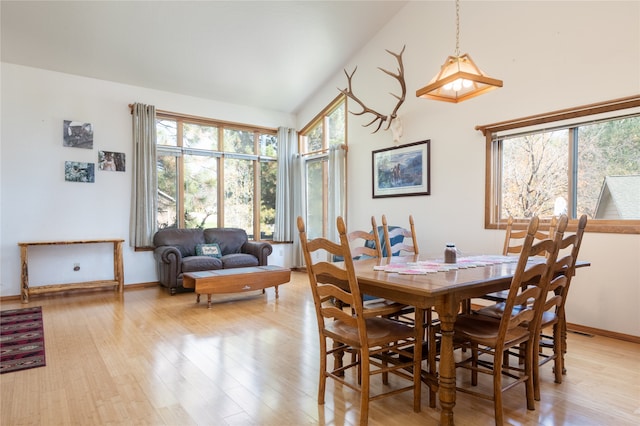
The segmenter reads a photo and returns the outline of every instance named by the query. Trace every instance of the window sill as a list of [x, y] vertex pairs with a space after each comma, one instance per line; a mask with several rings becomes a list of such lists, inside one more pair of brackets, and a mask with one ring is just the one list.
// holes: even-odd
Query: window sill
[[[584, 232], [623, 234], [640, 234], [640, 220], [627, 220], [623, 221], [611, 220], [603, 220], [589, 219]], [[505, 229], [507, 220], [505, 219], [500, 221], [500, 223], [485, 223], [485, 229]], [[578, 219], [571, 219], [567, 227], [567, 232], [575, 232], [577, 228]], [[514, 223], [514, 229], [527, 229], [528, 220], [519, 220]], [[548, 221], [540, 223], [542, 228], [548, 227]]]

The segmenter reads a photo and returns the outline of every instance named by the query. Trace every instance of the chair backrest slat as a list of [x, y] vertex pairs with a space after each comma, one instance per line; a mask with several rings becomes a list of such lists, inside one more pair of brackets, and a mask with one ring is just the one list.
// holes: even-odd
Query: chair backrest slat
[[[371, 218], [372, 231], [356, 230], [352, 231], [347, 234], [347, 238], [349, 243], [351, 256], [352, 258], [356, 259], [362, 256], [374, 258], [381, 258], [382, 256], [380, 239], [379, 238], [378, 230], [374, 215]], [[354, 244], [354, 241], [363, 240], [362, 244]]]
[[[503, 255], [518, 254], [522, 251], [525, 237], [527, 236], [527, 229], [522, 229], [520, 230], [514, 229], [514, 218], [509, 215], [505, 231], [505, 237], [503, 249]], [[547, 239], [553, 239], [554, 237], [556, 228], [558, 224], [558, 219], [556, 216], [552, 216], [547, 233], [538, 228], [534, 235], [534, 239], [540, 241]]]
[[[386, 215], [382, 215], [382, 221], [384, 236], [384, 245], [386, 257], [390, 257], [402, 251], [403, 251], [409, 254], [419, 255], [419, 250], [414, 221], [412, 215], [409, 216], [409, 229], [401, 227], [395, 227], [391, 230], [387, 223]], [[391, 241], [399, 236], [403, 237], [402, 241], [398, 242], [392, 246]], [[411, 245], [405, 243], [405, 239], [411, 239]]]

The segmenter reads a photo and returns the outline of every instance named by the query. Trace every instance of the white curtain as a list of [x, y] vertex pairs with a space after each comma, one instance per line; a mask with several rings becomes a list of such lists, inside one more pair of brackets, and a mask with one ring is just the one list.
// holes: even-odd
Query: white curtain
[[332, 241], [338, 242], [339, 238], [336, 225], [337, 217], [345, 215], [345, 186], [346, 178], [345, 174], [346, 162], [346, 153], [342, 146], [335, 146], [330, 148], [328, 159], [328, 225], [328, 238]]
[[156, 218], [157, 207], [156, 136], [156, 111], [154, 106], [137, 103], [132, 106], [133, 128], [132, 191], [129, 244], [133, 247], [152, 247], [154, 235], [157, 227]]
[[304, 260], [299, 238], [299, 233], [297, 227], [297, 217], [300, 216], [304, 219], [306, 225], [306, 164], [304, 159], [301, 155], [297, 154], [292, 157], [293, 158], [291, 171], [292, 183], [291, 189], [292, 193], [292, 204], [293, 214], [291, 218], [291, 224], [294, 230], [293, 232], [292, 267], [304, 267]]
[[293, 200], [296, 196], [296, 192], [293, 192], [293, 162], [297, 152], [297, 133], [295, 129], [279, 127], [277, 135], [278, 139], [278, 169], [276, 193], [276, 212], [274, 232], [274, 241], [286, 242], [293, 241], [296, 234], [296, 217], [293, 213]]

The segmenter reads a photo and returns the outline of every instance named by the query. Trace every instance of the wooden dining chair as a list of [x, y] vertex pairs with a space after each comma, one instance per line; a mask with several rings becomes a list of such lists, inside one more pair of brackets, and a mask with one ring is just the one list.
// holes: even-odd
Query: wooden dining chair
[[[382, 248], [380, 237], [379, 228], [374, 216], [371, 216], [371, 231], [361, 230], [354, 230], [347, 233], [347, 239], [349, 243], [351, 258], [357, 260], [368, 258], [382, 258]], [[398, 319], [402, 313], [410, 308], [406, 305], [389, 299], [374, 297], [362, 293], [363, 307], [363, 314], [365, 318], [369, 318], [378, 316], [388, 318]], [[336, 358], [334, 368], [339, 368], [342, 362], [342, 358]], [[352, 362], [355, 360], [356, 352], [350, 350]], [[344, 307], [343, 302], [334, 300], [337, 306]]]
[[[381, 243], [379, 237], [378, 227], [374, 216], [371, 216], [371, 223], [372, 226], [371, 231], [359, 230], [351, 231], [347, 233], [347, 239], [349, 243], [351, 258], [355, 260], [366, 258], [382, 258]], [[365, 316], [369, 317], [376, 316], [393, 316], [398, 314], [405, 309], [407, 305], [383, 298], [374, 298], [363, 294], [363, 300], [365, 311]]]
[[[509, 215], [505, 230], [505, 236], [502, 255], [506, 256], [511, 255], [519, 255], [523, 247], [524, 240], [527, 234], [527, 229], [514, 229], [514, 218]], [[549, 226], [547, 232], [540, 229], [537, 230], [535, 234], [535, 241], [541, 241], [545, 239], [553, 239], [558, 221], [558, 217], [552, 216], [549, 222]], [[489, 300], [495, 302], [505, 302], [508, 291], [498, 291], [483, 296], [479, 299]], [[467, 309], [470, 310], [470, 305]]]
[[[533, 355], [534, 399], [540, 401], [540, 382], [539, 367], [554, 359], [555, 383], [561, 383], [564, 366], [563, 337], [567, 337], [563, 332], [563, 326], [567, 327], [564, 318], [564, 307], [571, 279], [574, 274], [578, 254], [587, 220], [586, 214], [580, 218], [577, 233], [564, 237], [564, 231], [567, 225], [567, 217], [562, 215], [557, 224], [554, 238], [558, 246], [556, 260], [552, 267], [551, 278], [546, 290], [542, 307], [536, 317], [536, 330]], [[478, 310], [476, 314], [499, 318], [504, 314], [505, 302], [501, 302]], [[553, 327], [553, 336], [542, 335], [542, 330]], [[503, 363], [508, 363], [508, 357], [511, 353], [506, 351]], [[553, 353], [545, 353], [544, 348], [550, 348]], [[515, 306], [513, 312], [518, 312], [519, 306]], [[520, 353], [514, 354], [522, 358], [522, 350]]]
[[[419, 351], [412, 351], [418, 337], [414, 328], [390, 319], [379, 317], [365, 317], [361, 295], [355, 272], [345, 225], [342, 217], [338, 217], [337, 224], [340, 242], [336, 243], [324, 238], [308, 240], [303, 219], [298, 216], [297, 221], [301, 244], [314, 302], [320, 340], [320, 372], [318, 394], [318, 403], [322, 405], [325, 401], [326, 379], [330, 378], [360, 393], [360, 425], [368, 424], [369, 401], [407, 391], [413, 391], [415, 412], [420, 412], [421, 384], [421, 359]], [[357, 349], [359, 356], [347, 365], [341, 365], [336, 369], [328, 369], [328, 359], [330, 355], [343, 353], [352, 349]], [[385, 390], [371, 396], [370, 378], [381, 374]], [[410, 382], [407, 386], [385, 383], [389, 373]], [[341, 264], [320, 260], [323, 253], [333, 256], [341, 256], [345, 261]], [[339, 309], [331, 302], [332, 298], [340, 300], [346, 305], [350, 305], [354, 310]], [[328, 340], [334, 342], [330, 350]], [[351, 376], [344, 373], [355, 370]]]
[[[455, 387], [459, 391], [494, 401], [495, 425], [503, 425], [502, 396], [503, 392], [521, 383], [525, 384], [527, 409], [535, 410], [533, 367], [533, 352], [536, 339], [536, 316], [541, 310], [557, 254], [558, 241], [549, 239], [534, 243], [535, 235], [539, 225], [539, 217], [533, 217], [530, 221], [504, 307], [504, 312], [500, 319], [493, 318], [475, 313], [458, 315], [454, 329], [454, 340], [459, 347], [465, 347], [470, 350], [470, 356], [457, 363], [456, 367], [471, 369], [471, 385], [476, 387], [479, 373], [484, 373], [493, 377], [492, 394], [482, 393], [467, 387]], [[524, 351], [524, 367], [506, 365], [502, 362], [504, 352], [521, 346]], [[546, 257], [534, 262], [530, 262], [531, 258], [542, 255]], [[503, 375], [513, 380], [503, 386]]]
[[[406, 254], [410, 254], [419, 255], [419, 250], [413, 217], [413, 216], [409, 214], [409, 229], [404, 228], [399, 226], [389, 227], [387, 223], [386, 215], [382, 214], [382, 224], [384, 236], [383, 255], [387, 257], [398, 255], [402, 252]], [[407, 244], [407, 240], [411, 239], [411, 244]]]
[[[419, 255], [419, 249], [413, 216], [409, 214], [409, 229], [399, 226], [389, 226], [387, 220], [386, 215], [382, 214], [382, 224], [384, 239], [384, 243], [382, 247], [382, 255], [390, 259], [392, 256], [407, 255]], [[436, 404], [437, 385], [430, 379], [436, 376], [436, 347], [438, 343], [437, 334], [433, 328], [439, 324], [439, 321], [433, 319], [433, 311], [427, 308], [424, 312], [423, 320], [427, 344], [423, 349], [423, 355], [428, 354], [426, 358], [428, 362], [428, 375], [425, 376], [425, 382], [429, 388], [429, 403], [430, 407], [434, 408]], [[415, 308], [406, 304], [404, 307], [396, 312], [393, 317], [397, 319], [413, 325], [415, 320]], [[429, 350], [429, 348], [434, 348], [434, 350]]]
[[[587, 216], [582, 214], [575, 234], [564, 237], [560, 243], [558, 259], [555, 266], [555, 274], [561, 279], [555, 279], [550, 283], [547, 294], [547, 299], [544, 306], [537, 335], [538, 339], [536, 355], [537, 361], [534, 365], [534, 386], [536, 400], [540, 400], [540, 392], [539, 367], [552, 360], [554, 361], [555, 383], [562, 383], [562, 375], [566, 374], [566, 370], [564, 360], [567, 349], [566, 344], [566, 329], [567, 331], [565, 308], [571, 280], [575, 274], [576, 266], [584, 232], [587, 222]], [[550, 327], [552, 328], [551, 336], [544, 331]]]

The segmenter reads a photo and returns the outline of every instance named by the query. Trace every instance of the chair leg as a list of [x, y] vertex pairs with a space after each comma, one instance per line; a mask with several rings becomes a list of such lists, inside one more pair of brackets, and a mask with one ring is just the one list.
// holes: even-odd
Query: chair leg
[[[542, 349], [540, 346], [540, 339], [538, 335], [538, 339], [535, 340], [533, 344], [526, 344], [527, 347], [523, 347], [521, 344], [521, 350], [524, 349], [528, 350], [528, 346], [532, 346], [531, 350], [532, 360], [531, 370], [531, 375], [533, 386], [533, 390], [534, 400], [539, 401], [541, 400], [540, 383], [540, 368], [539, 364], [540, 360], [539, 353]], [[525, 355], [525, 370], [526, 368], [526, 353]]]
[[[434, 329], [429, 322], [428, 333], [428, 365], [429, 379], [436, 377], [436, 333]], [[434, 386], [431, 382], [431, 380], [428, 380], [429, 394], [429, 404], [430, 408], [436, 408], [436, 398], [437, 392], [434, 388]]]
[[325, 396], [327, 364], [326, 340], [322, 338], [323, 342], [319, 345], [321, 346], [320, 369], [319, 381], [318, 396], [318, 404], [323, 405], [325, 401]]
[[553, 349], [555, 360], [554, 358], [554, 363], [555, 383], [562, 383], [562, 375], [565, 374], [564, 363], [564, 355], [562, 345], [562, 340], [560, 336], [562, 326], [559, 321], [558, 323], [554, 324], [553, 335]]
[[368, 423], [369, 395], [370, 376], [369, 372], [370, 370], [369, 359], [369, 355], [361, 352], [361, 365], [365, 372], [362, 376], [362, 381], [360, 389], [361, 393], [360, 413], [360, 426], [366, 426]]
[[[337, 351], [333, 353], [334, 359], [334, 368], [332, 369], [336, 370], [341, 367], [343, 366], [343, 360], [344, 352], [342, 351]], [[334, 348], [340, 345], [338, 342], [333, 342], [333, 346]], [[342, 377], [344, 374], [344, 372], [339, 372], [341, 373], [337, 373], [337, 375]]]
[[[478, 349], [477, 345], [474, 345], [470, 347], [472, 354], [472, 365], [473, 369], [471, 371], [471, 383], [473, 386], [477, 386], [478, 378], [478, 373], [477, 369], [478, 365]], [[494, 362], [494, 368], [500, 368], [502, 367], [498, 363]], [[495, 367], [495, 364], [499, 365], [497, 366], [499, 367]]]
[[496, 352], [495, 356], [493, 368], [493, 388], [494, 410], [494, 414], [495, 422], [496, 426], [500, 426], [503, 425], [502, 395], [502, 366], [497, 358], [500, 356]]
[[503, 356], [502, 363], [504, 367], [508, 367], [510, 363], [510, 355], [508, 350], [506, 350], [503, 352]]
[[[383, 385], [388, 385], [389, 383], [389, 379], [388, 381], [389, 375], [390, 374], [386, 371], [385, 370], [382, 374], [382, 381]], [[382, 367], [384, 369], [386, 369], [388, 367], [388, 363], [386, 360], [386, 354], [383, 354], [381, 361]]]
[[527, 378], [525, 382], [526, 389], [527, 409], [530, 410], [535, 410], [534, 390], [533, 365], [534, 358], [533, 357], [533, 351], [537, 349], [531, 340], [528, 342], [524, 343], [525, 347], [525, 374]]
[[560, 331], [560, 336], [559, 334], [561, 344], [562, 366], [562, 374], [565, 375], [566, 371], [564, 360], [564, 355], [567, 351], [567, 330], [566, 315], [564, 309], [562, 309], [559, 315]]

